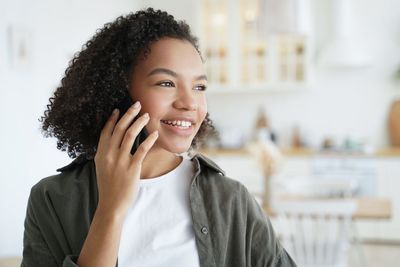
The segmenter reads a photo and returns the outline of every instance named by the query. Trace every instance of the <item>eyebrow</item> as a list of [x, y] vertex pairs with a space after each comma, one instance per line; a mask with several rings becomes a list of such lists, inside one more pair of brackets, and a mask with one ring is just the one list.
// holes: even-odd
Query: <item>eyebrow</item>
[[[175, 78], [178, 77], [178, 74], [175, 72], [169, 69], [163, 68], [157, 68], [155, 69], [154, 69], [150, 72], [149, 72], [147, 76], [149, 76], [159, 74], [166, 74], [175, 77]], [[206, 80], [207, 82], [207, 77], [204, 73], [203, 75], [196, 76], [196, 80]]]

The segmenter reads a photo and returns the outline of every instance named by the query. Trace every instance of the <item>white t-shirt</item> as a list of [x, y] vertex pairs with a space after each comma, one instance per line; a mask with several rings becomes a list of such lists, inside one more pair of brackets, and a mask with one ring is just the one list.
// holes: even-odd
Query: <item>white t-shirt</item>
[[164, 175], [150, 179], [141, 179], [135, 202], [129, 211], [123, 226], [118, 257], [118, 264], [120, 267], [133, 266], [144, 266], [148, 267], [159, 266], [171, 266], [178, 267], [199, 266], [199, 260], [192, 223], [189, 201], [189, 191], [192, 178], [194, 174], [193, 162], [187, 158], [183, 158], [182, 162], [175, 169]]

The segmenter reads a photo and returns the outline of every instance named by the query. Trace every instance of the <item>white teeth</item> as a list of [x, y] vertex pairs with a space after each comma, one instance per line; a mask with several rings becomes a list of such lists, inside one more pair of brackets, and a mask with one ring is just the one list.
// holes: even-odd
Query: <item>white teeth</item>
[[170, 124], [174, 126], [189, 127], [193, 124], [192, 123], [188, 121], [181, 121], [177, 120], [179, 121], [164, 121], [165, 123]]

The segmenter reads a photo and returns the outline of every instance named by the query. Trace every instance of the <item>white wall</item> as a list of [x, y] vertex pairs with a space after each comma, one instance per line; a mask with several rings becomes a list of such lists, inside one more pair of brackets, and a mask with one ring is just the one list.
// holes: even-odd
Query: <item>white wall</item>
[[[198, 17], [196, 10], [199, 1], [155, 1], [132, 1], [126, 0], [110, 1], [88, 0], [84, 1], [18, 0], [1, 0], [0, 5], [0, 120], [1, 130], [0, 147], [2, 152], [0, 158], [2, 172], [0, 184], [0, 256], [20, 254], [22, 247], [22, 237], [26, 203], [30, 187], [41, 178], [55, 173], [55, 169], [70, 162], [66, 154], [55, 149], [55, 140], [44, 139], [38, 129], [40, 125], [37, 119], [42, 115], [51, 93], [59, 83], [63, 73], [72, 54], [100, 27], [120, 14], [124, 14], [149, 5], [165, 9], [181, 19], [186, 19], [193, 27], [195, 32], [199, 32]], [[283, 137], [293, 123], [299, 123], [316, 140], [327, 134], [341, 136], [348, 134], [366, 136], [374, 145], [381, 146], [388, 144], [385, 127], [388, 105], [395, 96], [400, 97], [400, 82], [391, 81], [391, 75], [400, 64], [400, 0], [353, 0], [357, 8], [358, 32], [365, 37], [368, 48], [374, 59], [370, 68], [355, 70], [337, 70], [315, 69], [315, 79], [310, 91], [299, 93], [261, 94], [237, 97], [233, 96], [208, 96], [210, 113], [218, 126], [231, 125], [245, 129], [250, 129], [253, 123], [257, 105], [263, 103], [266, 107], [273, 125]], [[33, 55], [32, 68], [26, 71], [17, 71], [9, 68], [6, 40], [6, 33], [9, 25], [19, 25], [31, 30]]]
[[[28, 195], [31, 186], [41, 178], [54, 174], [57, 167], [67, 164], [70, 160], [65, 153], [60, 152], [56, 149], [55, 140], [44, 139], [40, 132], [38, 118], [42, 115], [49, 98], [52, 92], [60, 82], [72, 54], [80, 49], [84, 42], [88, 40], [99, 27], [120, 15], [136, 10], [134, 1], [126, 0], [107, 1], [103, 0], [88, 0], [84, 1], [70, 0], [40, 0], [36, 1], [16, 0], [0, 0], [0, 7], [0, 121], [1, 128], [0, 143], [1, 150], [0, 159], [0, 166], [2, 171], [0, 182], [0, 212], [1, 216], [0, 227], [0, 257], [6, 255], [19, 255], [22, 250], [23, 223]], [[7, 44], [6, 40], [7, 30], [10, 25], [16, 25], [32, 32], [32, 41], [31, 45], [33, 53], [32, 68], [25, 71], [18, 71], [10, 68], [8, 60]]]

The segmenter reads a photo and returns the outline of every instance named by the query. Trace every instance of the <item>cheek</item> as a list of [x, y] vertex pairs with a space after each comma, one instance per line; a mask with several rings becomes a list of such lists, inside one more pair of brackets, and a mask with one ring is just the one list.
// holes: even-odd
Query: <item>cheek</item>
[[203, 120], [205, 119], [208, 109], [207, 106], [207, 102], [205, 98], [205, 97], [199, 102], [198, 109], [200, 118]]
[[149, 113], [151, 119], [152, 118], [158, 118], [162, 112], [160, 112], [164, 109], [164, 105], [166, 105], [165, 101], [161, 101], [163, 100], [158, 98], [161, 98], [156, 96], [148, 95], [146, 96], [142, 96], [137, 99], [141, 102], [141, 107], [140, 114]]

